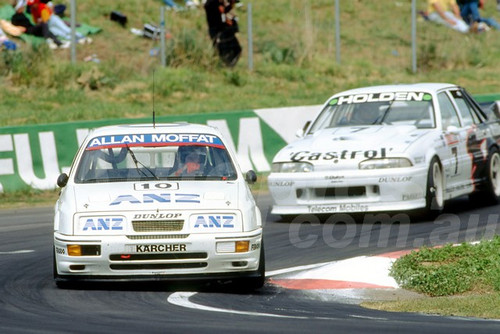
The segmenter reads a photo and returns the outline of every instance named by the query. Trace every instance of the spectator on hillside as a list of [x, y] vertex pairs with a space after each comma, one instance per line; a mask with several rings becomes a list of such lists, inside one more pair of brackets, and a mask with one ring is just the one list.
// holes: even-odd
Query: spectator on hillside
[[238, 0], [206, 0], [204, 7], [206, 14], [209, 35], [212, 40], [214, 46], [217, 50], [220, 58], [227, 66], [231, 67], [235, 66], [241, 54], [242, 49], [235, 34], [239, 31], [237, 18], [233, 11], [235, 5]]
[[214, 41], [218, 34], [224, 31], [228, 27], [234, 27], [234, 32], [238, 32], [237, 22], [236, 17], [232, 11], [236, 2], [235, 0], [207, 0], [204, 5], [204, 8], [206, 12], [207, 24], [208, 24], [209, 36]]
[[442, 24], [462, 33], [467, 33], [469, 30], [469, 26], [461, 19], [459, 8], [455, 0], [428, 0], [428, 4], [427, 13], [429, 20], [437, 23]]
[[2, 46], [6, 48], [4, 49], [11, 50], [15, 50], [17, 49], [17, 45], [12, 41], [8, 38], [4, 31], [0, 28], [0, 46]]
[[51, 49], [60, 48], [69, 48], [69, 42], [65, 43], [61, 42], [49, 29], [48, 24], [44, 22], [41, 22], [36, 24], [32, 24], [28, 17], [25, 15], [25, 11], [27, 3], [27, 0], [17, 0], [13, 2], [15, 13], [11, 19], [11, 23], [16, 26], [23, 27], [24, 33], [44, 38]]
[[[58, 16], [54, 14], [50, 6], [44, 3], [39, 0], [27, 0], [34, 23], [47, 23], [50, 31], [55, 35], [63, 39], [67, 40], [71, 40], [71, 30], [62, 19]], [[88, 38], [77, 32], [76, 33], [76, 37], [77, 41], [81, 44], [87, 43], [91, 43], [92, 39]]]
[[[166, 6], [175, 10], [176, 11], [181, 11], [185, 8], [179, 5], [173, 0], [163, 0]], [[194, 9], [200, 4], [199, 1], [200, 0], [185, 0], [185, 4], [186, 8], [193, 9]]]
[[500, 24], [492, 18], [484, 18], [480, 16], [479, 8], [484, 8], [484, 0], [456, 0], [460, 8], [460, 12], [461, 16], [466, 23], [470, 26], [472, 31], [476, 32], [480, 32], [488, 29], [488, 27], [492, 27], [500, 31]]

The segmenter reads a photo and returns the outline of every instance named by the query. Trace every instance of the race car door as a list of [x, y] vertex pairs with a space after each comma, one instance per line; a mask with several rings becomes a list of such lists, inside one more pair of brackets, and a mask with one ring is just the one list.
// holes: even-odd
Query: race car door
[[458, 115], [455, 103], [452, 102], [452, 95], [446, 91], [438, 93], [438, 101], [440, 110], [441, 124], [443, 132], [444, 149], [441, 156], [446, 183], [445, 190], [446, 188], [445, 198], [452, 198], [470, 192], [472, 185], [470, 180], [471, 170], [471, 158], [468, 154], [466, 147], [469, 126], [464, 127]]
[[471, 173], [469, 176], [470, 180], [473, 184], [479, 182], [481, 175], [483, 175], [487, 164], [488, 154], [488, 140], [491, 136], [490, 130], [488, 126], [485, 122], [485, 118], [478, 106], [474, 104], [472, 99], [465, 91], [458, 89], [449, 91], [453, 101], [457, 108], [463, 126], [466, 131], [466, 149], [471, 165]]

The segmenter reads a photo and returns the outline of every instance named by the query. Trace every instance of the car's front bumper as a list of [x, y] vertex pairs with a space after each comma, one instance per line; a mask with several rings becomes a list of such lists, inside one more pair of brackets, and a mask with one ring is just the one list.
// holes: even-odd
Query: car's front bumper
[[271, 173], [268, 178], [268, 186], [274, 202], [271, 213], [282, 215], [343, 213], [410, 210], [425, 207], [425, 200], [427, 177], [427, 167], [421, 167], [369, 170], [337, 171], [328, 171], [304, 173]]
[[[258, 277], [259, 261], [262, 242], [262, 228], [248, 233], [192, 234], [184, 238], [170, 239], [144, 239], [134, 240], [124, 236], [71, 236], [54, 233], [54, 244], [56, 273], [56, 279], [63, 280], [90, 280], [94, 281], [105, 280], [164, 280], [187, 279], [227, 279], [245, 277]], [[98, 254], [74, 256], [68, 254], [68, 245], [98, 246]], [[234, 241], [249, 241], [249, 250], [245, 252], [230, 252], [226, 249], [217, 248], [218, 243], [230, 243]]]

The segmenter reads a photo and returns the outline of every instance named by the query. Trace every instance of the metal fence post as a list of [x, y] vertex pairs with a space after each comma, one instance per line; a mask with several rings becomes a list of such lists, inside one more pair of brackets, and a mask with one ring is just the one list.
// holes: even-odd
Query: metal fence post
[[165, 13], [165, 6], [161, 6], [160, 17], [160, 50], [161, 64], [164, 68], [166, 65], [166, 38]]
[[248, 2], [247, 7], [247, 21], [248, 29], [247, 27], [248, 48], [248, 69], [253, 72], [253, 40], [252, 33], [253, 35], [252, 28], [253, 21], [252, 14], [252, 4]]
[[71, 63], [74, 64], [76, 63], [76, 0], [71, 0], [70, 5], [70, 18], [71, 38]]
[[335, 0], [335, 36], [336, 60], [339, 65], [341, 62], [340, 41], [340, 8], [339, 0]]
[[412, 0], [412, 7], [411, 11], [412, 21], [412, 30], [411, 34], [412, 38], [412, 69], [413, 73], [417, 73], [417, 51], [416, 53], [417, 42], [416, 31], [417, 29], [416, 24], [417, 26], [416, 13], [416, 0]]

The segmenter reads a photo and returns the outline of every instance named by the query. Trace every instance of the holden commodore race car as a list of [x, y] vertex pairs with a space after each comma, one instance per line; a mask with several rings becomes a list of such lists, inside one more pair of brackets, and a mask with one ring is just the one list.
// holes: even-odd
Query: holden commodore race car
[[273, 159], [272, 170], [268, 178], [268, 186], [273, 199], [272, 213], [288, 218], [295, 215], [415, 210], [433, 216], [442, 210], [446, 200], [468, 194], [470, 198], [496, 204], [500, 194], [500, 123], [496, 117], [488, 117], [475, 100], [460, 86], [442, 83], [422, 83], [418, 84], [375, 86], [344, 91], [331, 97], [312, 122], [308, 122], [297, 134], [300, 138], [280, 150]]
[[57, 182], [62, 191], [55, 207], [54, 232], [54, 279], [59, 287], [81, 281], [203, 279], [228, 280], [244, 288], [259, 288], [264, 284], [265, 268], [261, 214], [247, 185], [256, 181], [256, 172], [248, 171], [244, 176], [240, 170], [234, 154], [216, 129], [208, 126], [182, 123], [150, 125], [121, 125], [99, 128], [91, 131], [78, 150], [69, 173], [60, 175]]

